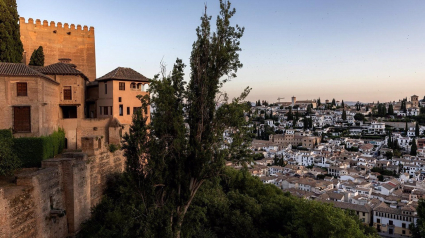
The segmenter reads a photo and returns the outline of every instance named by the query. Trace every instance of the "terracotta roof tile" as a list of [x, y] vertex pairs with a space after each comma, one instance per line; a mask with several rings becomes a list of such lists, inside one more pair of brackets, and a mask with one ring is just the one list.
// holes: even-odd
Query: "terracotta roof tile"
[[57, 84], [60, 84], [51, 78], [33, 69], [24, 64], [18, 63], [0, 63], [0, 75], [9, 76], [34, 76], [41, 77], [45, 79], [53, 82]]
[[113, 80], [123, 80], [136, 81], [147, 82], [150, 80], [144, 76], [136, 71], [130, 68], [118, 67], [118, 68], [95, 80], [98, 80], [96, 81]]
[[80, 71], [75, 68], [75, 65], [71, 64], [63, 63], [59, 62], [54, 64], [43, 67], [38, 68], [34, 68], [38, 71], [44, 74], [51, 75], [79, 75], [83, 77], [84, 79], [88, 80], [88, 78]]

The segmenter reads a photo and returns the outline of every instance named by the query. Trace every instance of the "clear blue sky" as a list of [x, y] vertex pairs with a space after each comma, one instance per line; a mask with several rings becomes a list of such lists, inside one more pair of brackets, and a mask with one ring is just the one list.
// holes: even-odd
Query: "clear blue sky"
[[[425, 1], [364, 0], [348, 1], [336, 0], [332, 1], [322, 0], [313, 1], [295, 0], [290, 1], [276, 0], [261, 1], [243, 0], [232, 0], [232, 5], [238, 10], [232, 22], [246, 28], [245, 34], [241, 40], [242, 51], [239, 57], [244, 65], [236, 77], [224, 88], [233, 96], [247, 86], [253, 87], [249, 100], [265, 99], [274, 102], [277, 97], [284, 97], [289, 101], [293, 94], [299, 99], [319, 98], [351, 101], [389, 101], [416, 94], [423, 98], [425, 91]], [[199, 24], [204, 5], [208, 5], [208, 12], [214, 19], [218, 12], [218, 0], [177, 0], [159, 1], [131, 0], [127, 1], [107, 0], [102, 1], [84, 0], [65, 1], [41, 0], [37, 1], [17, 0], [19, 13], [21, 17], [68, 23], [95, 26], [97, 71], [98, 78], [119, 66], [133, 68], [147, 77], [152, 77], [160, 71], [160, 61], [164, 61], [170, 70], [176, 58], [181, 58], [188, 65], [192, 43], [195, 39], [195, 29]], [[188, 77], [190, 72], [189, 67], [186, 71]]]

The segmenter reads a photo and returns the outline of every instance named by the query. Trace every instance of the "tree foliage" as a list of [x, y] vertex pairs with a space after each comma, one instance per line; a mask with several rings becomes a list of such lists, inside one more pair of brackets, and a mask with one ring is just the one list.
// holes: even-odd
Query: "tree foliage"
[[[152, 113], [152, 123], [147, 125], [147, 119], [140, 113], [134, 117], [130, 133], [124, 136], [125, 143], [123, 147], [127, 161], [127, 171], [137, 186], [135, 190], [143, 202], [146, 216], [155, 218], [162, 230], [160, 237], [180, 237], [185, 216], [196, 194], [206, 180], [219, 176], [223, 171], [226, 159], [240, 164], [252, 157], [248, 147], [251, 137], [243, 114], [250, 109], [244, 101], [250, 90], [246, 88], [239, 97], [229, 101], [226, 94], [221, 93], [220, 89], [229, 78], [234, 78], [238, 69], [242, 67], [238, 53], [241, 49], [239, 41], [243, 34], [245, 28], [230, 26], [230, 20], [235, 13], [229, 2], [220, 1], [220, 13], [216, 21], [216, 32], [211, 32], [211, 17], [205, 12], [201, 19], [201, 24], [196, 31], [197, 39], [193, 44], [190, 62], [191, 73], [189, 82], [186, 86], [183, 76], [185, 66], [181, 60], [177, 59], [171, 72], [168, 76], [165, 69], [150, 82], [150, 95], [140, 97], [145, 113], [149, 110], [149, 105], [153, 105], [155, 109]], [[231, 136], [232, 140], [225, 140], [222, 135], [226, 132]]]
[[[183, 237], [234, 238], [264, 238], [297, 237], [304, 238], [331, 237], [377, 237], [375, 229], [366, 226], [351, 212], [347, 212], [327, 204], [297, 198], [285, 193], [273, 185], [265, 185], [256, 177], [251, 176], [246, 170], [237, 171], [233, 169], [227, 169], [221, 177], [209, 179], [200, 189], [187, 213], [187, 221], [182, 228]], [[106, 195], [100, 204], [94, 209], [92, 218], [85, 224], [82, 233], [82, 237], [164, 237], [163, 232], [160, 228], [163, 223], [158, 217], [165, 215], [161, 213], [155, 217], [145, 214], [145, 206], [132, 190], [134, 185], [130, 178], [125, 175], [117, 176], [108, 184]]]
[[38, 66], [44, 66], [44, 61], [45, 57], [44, 56], [43, 47], [41, 46], [39, 46], [39, 48], [35, 50], [34, 51], [31, 56], [29, 65]]
[[345, 109], [343, 109], [342, 116], [342, 120], [346, 121], [347, 119], [347, 117]]
[[21, 162], [15, 153], [13, 149], [13, 144], [14, 144], [11, 130], [0, 130], [0, 176], [5, 175], [9, 175], [16, 169], [21, 165]]
[[23, 47], [20, 37], [19, 16], [18, 16], [16, 0], [0, 0], [0, 62], [19, 63], [22, 61]]
[[417, 147], [416, 140], [417, 139], [413, 138], [412, 143], [410, 154], [410, 155], [415, 156], [417, 155]]

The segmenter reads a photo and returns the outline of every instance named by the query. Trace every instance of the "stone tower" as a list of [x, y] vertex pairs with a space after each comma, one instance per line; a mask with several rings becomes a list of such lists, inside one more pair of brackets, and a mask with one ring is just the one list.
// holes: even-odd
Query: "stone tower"
[[49, 23], [45, 19], [42, 23], [38, 18], [35, 22], [32, 18], [28, 18], [28, 23], [25, 22], [25, 18], [21, 17], [20, 20], [20, 29], [21, 39], [24, 49], [23, 62], [27, 65], [34, 50], [42, 45], [45, 57], [45, 66], [56, 63], [57, 63], [59, 59], [64, 58], [70, 59], [72, 64], [76, 65], [77, 69], [84, 73], [88, 77], [90, 81], [94, 81], [96, 77], [95, 44], [95, 39], [94, 28], [80, 25], [75, 26], [74, 24], [69, 25], [68, 23], [63, 24], [59, 22], [55, 24], [54, 20]]
[[412, 97], [411, 95], [411, 99], [412, 107], [418, 107], [419, 106], [418, 97], [417, 95], [413, 95]]
[[292, 107], [295, 106], [296, 101], [296, 97], [294, 96], [293, 95], [291, 99], [292, 101]]

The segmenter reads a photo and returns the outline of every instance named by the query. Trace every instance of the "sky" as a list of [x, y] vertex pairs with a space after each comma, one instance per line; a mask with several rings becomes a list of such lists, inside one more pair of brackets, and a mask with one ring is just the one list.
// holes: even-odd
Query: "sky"
[[[245, 27], [245, 32], [241, 40], [240, 59], [244, 66], [237, 72], [237, 77], [225, 85], [224, 90], [231, 96], [237, 96], [247, 85], [253, 89], [247, 99], [254, 101], [260, 99], [275, 103], [279, 96], [289, 102], [292, 96], [296, 96], [298, 100], [321, 99], [368, 102], [379, 101], [395, 101], [415, 94], [422, 98], [425, 94], [425, 46], [425, 1], [403, 0], [358, 0], [354, 1], [326, 0], [294, 0], [290, 1], [280, 0], [232, 0], [232, 6], [236, 8], [236, 15], [231, 19], [231, 24]], [[17, 0], [20, 17], [91, 26], [95, 27], [97, 78], [119, 67], [130, 67], [149, 78], [160, 72], [160, 63], [164, 62], [170, 72], [177, 57], [188, 65], [193, 42], [197, 39], [195, 30], [199, 23], [206, 4], [208, 14], [212, 16], [213, 26], [219, 10], [219, 0], [164, 0], [160, 1], [146, 0], [78, 0], [68, 1], [46, 0]], [[187, 67], [185, 73], [188, 81], [191, 69]]]

